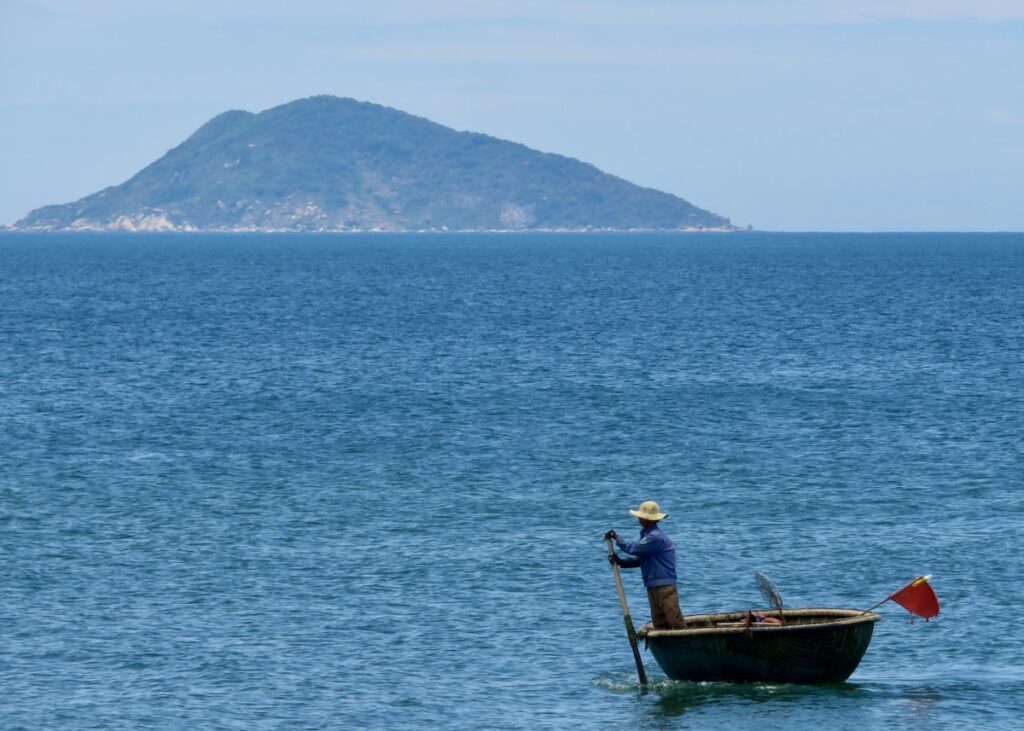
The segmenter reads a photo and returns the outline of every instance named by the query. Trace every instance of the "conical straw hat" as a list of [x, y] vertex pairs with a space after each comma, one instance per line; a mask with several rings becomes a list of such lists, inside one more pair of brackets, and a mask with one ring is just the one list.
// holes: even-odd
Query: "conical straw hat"
[[667, 518], [669, 514], [661, 512], [660, 507], [656, 501], [646, 501], [640, 504], [638, 510], [629, 510], [630, 515], [651, 521], [658, 521]]

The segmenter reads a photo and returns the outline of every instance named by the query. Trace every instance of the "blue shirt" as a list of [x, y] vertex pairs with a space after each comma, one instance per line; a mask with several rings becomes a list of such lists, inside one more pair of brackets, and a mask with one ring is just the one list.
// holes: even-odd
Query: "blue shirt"
[[641, 567], [644, 586], [648, 588], [666, 585], [673, 585], [677, 583], [674, 545], [670, 538], [657, 525], [640, 530], [640, 541], [630, 542], [616, 535], [616, 543], [622, 551], [634, 557], [619, 560], [619, 566], [626, 568]]

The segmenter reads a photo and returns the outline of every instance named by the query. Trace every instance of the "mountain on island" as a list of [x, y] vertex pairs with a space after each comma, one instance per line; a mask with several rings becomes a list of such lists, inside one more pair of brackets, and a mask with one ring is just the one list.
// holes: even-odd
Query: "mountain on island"
[[460, 132], [385, 106], [323, 95], [291, 102], [259, 113], [228, 111], [210, 120], [185, 141], [123, 183], [70, 203], [37, 208], [15, 224], [15, 230], [293, 231], [550, 230], [635, 229], [666, 230], [733, 229], [728, 220], [668, 193], [640, 187], [575, 159], [536, 151], [523, 145], [476, 133]]

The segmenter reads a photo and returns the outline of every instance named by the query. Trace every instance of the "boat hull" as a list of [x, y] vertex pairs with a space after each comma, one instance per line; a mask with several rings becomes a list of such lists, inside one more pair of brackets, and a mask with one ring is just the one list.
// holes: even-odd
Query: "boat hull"
[[[872, 612], [843, 609], [795, 609], [783, 611], [786, 625], [745, 624], [746, 613], [696, 615], [687, 617], [688, 628], [683, 630], [656, 630], [649, 624], [642, 626], [637, 634], [644, 640], [663, 671], [672, 679], [690, 681], [757, 682], [813, 684], [845, 681], [857, 667], [870, 642], [874, 624], [880, 617]], [[768, 611], [764, 615], [778, 617], [780, 612]]]

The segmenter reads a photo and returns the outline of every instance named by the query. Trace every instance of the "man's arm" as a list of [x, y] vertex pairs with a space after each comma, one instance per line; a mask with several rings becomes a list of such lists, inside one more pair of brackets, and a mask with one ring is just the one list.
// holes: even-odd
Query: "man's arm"
[[625, 552], [634, 556], [642, 557], [658, 550], [660, 542], [648, 535], [638, 541], [633, 542], [627, 541], [620, 536], [616, 535], [615, 540], [618, 548]]
[[[613, 551], [609, 556], [609, 560], [622, 568], [635, 568], [641, 566], [641, 559], [632, 556], [628, 558], [624, 558]], [[604, 538], [614, 540], [617, 544], [623, 542], [614, 530], [610, 530], [605, 533]]]
[[616, 555], [616, 563], [622, 568], [636, 568], [641, 566], [642, 559], [633, 557], [629, 558], [624, 558], [620, 556]]

